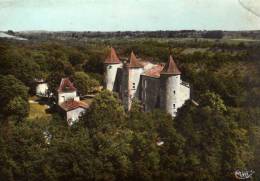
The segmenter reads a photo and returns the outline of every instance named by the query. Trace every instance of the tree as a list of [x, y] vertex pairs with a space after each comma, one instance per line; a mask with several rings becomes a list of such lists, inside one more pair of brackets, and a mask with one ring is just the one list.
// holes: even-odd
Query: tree
[[29, 108], [28, 101], [23, 99], [19, 96], [17, 96], [15, 97], [9, 101], [9, 102], [4, 109], [3, 107], [3, 109], [5, 113], [6, 116], [7, 114], [9, 117], [13, 117], [15, 120], [20, 121], [27, 117], [29, 112]]
[[0, 105], [2, 108], [0, 111], [0, 115], [2, 119], [7, 120], [9, 116], [14, 116], [21, 120], [27, 116], [29, 108], [28, 101], [28, 88], [20, 81], [13, 76], [12, 75], [8, 75], [6, 76], [0, 76], [0, 86], [1, 84], [0, 91]]
[[7, 50], [6, 52], [1, 55], [0, 60], [1, 58], [0, 65], [0, 71], [2, 75], [6, 75], [10, 74], [14, 76], [21, 81], [32, 90], [33, 88], [34, 90], [34, 79], [39, 77], [40, 73], [40, 69], [39, 65], [29, 58], [24, 58], [26, 57], [22, 53], [17, 50]]
[[[41, 171], [45, 179], [42, 180], [76, 180], [80, 181], [87, 180], [94, 180], [95, 176], [95, 172], [98, 168], [95, 167], [95, 160], [92, 142], [90, 138], [88, 133], [84, 127], [75, 125], [71, 129], [67, 129], [67, 125], [64, 125], [55, 123], [55, 124], [48, 125], [48, 131], [51, 136], [50, 143], [46, 152], [43, 166], [42, 167], [43, 170]], [[59, 122], [62, 120], [50, 120], [53, 122]], [[40, 177], [37, 178], [40, 179]]]
[[74, 76], [74, 68], [69, 64], [67, 64], [58, 59], [53, 59], [53, 62], [49, 65], [51, 65], [50, 71], [47, 77], [48, 88], [49, 94], [53, 93], [55, 95], [56, 93], [62, 78]]
[[81, 52], [77, 51], [74, 51], [70, 53], [69, 58], [69, 62], [74, 66], [81, 64], [83, 64], [85, 60], [85, 58], [83, 54]]
[[3, 158], [1, 155], [0, 162], [0, 180], [19, 180], [23, 181], [28, 180], [44, 180], [43, 173], [44, 163], [43, 159], [47, 146], [44, 139], [43, 130], [39, 123], [41, 121], [39, 120], [36, 121], [40, 121], [36, 124], [32, 122], [22, 122], [18, 124], [11, 124], [9, 130], [10, 128], [10, 133], [8, 138], [0, 137], [0, 153], [3, 154]]
[[200, 105], [203, 106], [208, 106], [219, 112], [223, 112], [227, 111], [227, 107], [225, 106], [224, 102], [218, 94], [216, 94], [213, 92], [206, 91], [206, 93], [202, 94], [200, 98]]
[[238, 168], [243, 169], [250, 160], [251, 156], [250, 150], [248, 148], [248, 140], [247, 131], [244, 129], [239, 127], [233, 117], [227, 114], [223, 100], [213, 93], [206, 93], [206, 94], [199, 106], [195, 106], [192, 102], [187, 102], [178, 112], [175, 122], [176, 122], [175, 126], [178, 132], [186, 139], [186, 143], [184, 147], [185, 162], [181, 165], [180, 169], [181, 177], [179, 178], [186, 179], [193, 178], [193, 180], [199, 180], [203, 179], [208, 180], [227, 180], [234, 170]]
[[95, 97], [89, 109], [85, 115], [83, 121], [87, 127], [91, 132], [101, 131], [102, 132], [111, 131], [116, 128], [119, 127], [123, 126], [125, 123], [125, 114], [123, 106], [121, 105], [119, 100], [115, 95], [115, 94], [109, 91], [105, 90], [104, 90]]
[[81, 120], [87, 128], [91, 138], [95, 152], [95, 168], [96, 166], [95, 174], [95, 180], [120, 180], [128, 177], [131, 170], [131, 162], [129, 156], [132, 151], [131, 146], [132, 135], [132, 131], [126, 128], [125, 115], [126, 117], [123, 107], [120, 103], [118, 99], [112, 92], [105, 90], [95, 97], [93, 102], [83, 118]]
[[133, 173], [130, 178], [133, 180], [150, 180], [154, 179], [165, 180], [174, 180], [179, 177], [177, 177], [179, 169], [179, 164], [182, 164], [182, 148], [184, 145], [185, 140], [176, 130], [174, 127], [174, 121], [170, 115], [160, 110], [156, 110], [150, 113], [143, 112], [142, 107], [138, 101], [134, 101], [131, 110], [129, 114], [128, 122], [128, 126], [133, 132], [134, 137], [132, 142], [133, 152], [130, 158], [133, 164]]
[[85, 71], [88, 72], [103, 74], [104, 70], [103, 59], [104, 59], [102, 55], [100, 54], [96, 54], [98, 53], [91, 55], [88, 59], [88, 60], [85, 65]]
[[208, 38], [219, 39], [223, 38], [224, 34], [223, 31], [208, 31], [202, 35], [204, 39], [205, 38]]
[[65, 74], [62, 72], [51, 72], [47, 78], [48, 88], [49, 94], [53, 93], [55, 95], [57, 94], [57, 90], [61, 81], [61, 79], [65, 77]]
[[96, 80], [89, 77], [86, 73], [82, 72], [76, 72], [74, 76], [72, 76], [72, 80], [75, 86], [76, 87], [79, 94], [80, 95], [85, 95], [95, 91], [96, 89], [99, 85], [98, 81], [96, 81]]

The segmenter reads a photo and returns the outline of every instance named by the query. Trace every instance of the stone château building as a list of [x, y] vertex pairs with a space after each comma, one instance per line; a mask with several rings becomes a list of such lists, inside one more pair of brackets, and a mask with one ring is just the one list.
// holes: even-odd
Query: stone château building
[[139, 99], [143, 105], [145, 111], [150, 111], [156, 108], [160, 108], [164, 110], [170, 114], [174, 117], [176, 116], [177, 110], [179, 108], [184, 104], [186, 100], [190, 99], [190, 88], [189, 84], [182, 81], [181, 78], [181, 73], [171, 55], [168, 61], [166, 64], [154, 64], [148, 61], [143, 61], [136, 58], [134, 52], [132, 52], [130, 58], [126, 61], [122, 62], [118, 57], [116, 52], [114, 48], [111, 48], [109, 54], [104, 62], [105, 68], [105, 88], [111, 91], [114, 91], [118, 93], [126, 109], [126, 110], [130, 110], [133, 99]]

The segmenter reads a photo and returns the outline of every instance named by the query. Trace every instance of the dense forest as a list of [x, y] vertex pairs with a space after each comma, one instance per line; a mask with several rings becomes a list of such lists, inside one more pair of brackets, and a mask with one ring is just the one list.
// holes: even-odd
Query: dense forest
[[250, 39], [254, 40], [256, 39], [260, 40], [260, 31], [229, 31], [215, 30], [209, 31], [205, 30], [201, 31], [193, 30], [169, 31], [116, 31], [112, 32], [88, 31], [79, 32], [71, 31], [61, 31], [57, 32], [49, 31], [27, 31], [15, 32], [10, 30], [6, 32], [11, 35], [15, 35], [20, 36], [24, 38], [30, 39], [45, 40], [56, 39], [63, 40], [71, 40], [71, 39], [83, 41], [89, 38], [103, 38], [107, 39], [114, 38], [203, 38], [218, 39], [222, 38], [235, 39]]
[[[254, 170], [253, 180], [260, 180], [260, 46], [260, 42], [243, 42], [200, 39], [177, 40], [160, 38], [134, 38], [130, 39], [120, 38], [94, 38], [87, 41], [61, 40], [37, 40], [19, 41], [3, 39], [0, 42], [0, 180], [107, 180], [234, 180], [234, 170]], [[166, 113], [158, 109], [151, 112], [143, 112], [138, 100], [135, 101], [130, 112], [125, 111], [117, 94], [105, 90], [95, 92], [95, 87], [101, 85], [103, 80], [103, 62], [110, 46], [114, 46], [121, 58], [128, 57], [133, 49], [141, 59], [157, 62], [167, 62], [169, 54], [172, 54], [182, 73], [183, 79], [190, 83], [192, 88], [192, 100], [186, 102], [174, 119]], [[70, 127], [66, 123], [55, 111], [55, 94], [49, 102], [48, 117], [40, 116], [30, 117], [31, 105], [28, 100], [35, 95], [35, 79], [43, 79], [48, 82], [51, 92], [55, 92], [61, 78], [66, 76], [71, 78], [82, 96], [94, 91], [96, 95], [85, 115], [81, 117], [79, 122]]]

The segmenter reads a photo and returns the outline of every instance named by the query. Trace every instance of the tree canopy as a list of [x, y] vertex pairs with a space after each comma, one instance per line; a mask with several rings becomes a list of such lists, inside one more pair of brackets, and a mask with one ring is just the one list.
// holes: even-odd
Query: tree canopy
[[79, 94], [80, 95], [88, 95], [86, 94], [91, 93], [95, 92], [95, 91], [99, 85], [99, 82], [96, 80], [92, 78], [84, 72], [74, 72], [76, 73], [72, 76], [72, 80], [75, 86], [76, 87]]
[[2, 108], [0, 112], [1, 119], [5, 120], [12, 116], [16, 116], [16, 120], [21, 120], [27, 116], [29, 110], [28, 101], [28, 89], [22, 82], [17, 79], [12, 75], [9, 75], [5, 76], [0, 76], [0, 105]]
[[[259, 77], [260, 63], [259, 65], [260, 47], [258, 42], [242, 42], [222, 40], [213, 40], [220, 32], [209, 32], [207, 39], [189, 38], [180, 40], [170, 39], [108, 38], [102, 39], [90, 38], [80, 41], [52, 40], [36, 41], [9, 41], [1, 39], [0, 48], [0, 154], [0, 180], [131, 180], [231, 180], [235, 169], [246, 170], [255, 170], [254, 179], [259, 181], [260, 175], [259, 158], [260, 142]], [[28, 90], [34, 89], [34, 78], [40, 78], [47, 80], [51, 92], [55, 93], [62, 77], [69, 77], [75, 85], [81, 95], [92, 93], [94, 89], [103, 79], [103, 62], [107, 48], [112, 45], [115, 47], [120, 58], [125, 57], [133, 50], [142, 58], [157, 63], [166, 61], [169, 53], [173, 54], [182, 73], [182, 79], [190, 83], [192, 91], [192, 100], [185, 103], [174, 119], [162, 110], [156, 110], [149, 112], [144, 112], [140, 103], [135, 101], [130, 112], [126, 112], [117, 94], [106, 91], [97, 94], [86, 113], [79, 121], [69, 128], [59, 115], [53, 112], [46, 118], [27, 118], [29, 108], [28, 103]], [[188, 30], [184, 37], [189, 37]]]

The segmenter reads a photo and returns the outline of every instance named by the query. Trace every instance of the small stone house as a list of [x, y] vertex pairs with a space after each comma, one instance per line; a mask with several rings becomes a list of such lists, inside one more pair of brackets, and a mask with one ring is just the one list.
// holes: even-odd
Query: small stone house
[[69, 79], [70, 78], [62, 78], [60, 85], [57, 91], [58, 93], [58, 106], [61, 113], [65, 118], [67, 122], [70, 126], [78, 120], [80, 116], [84, 114], [89, 107], [89, 105], [81, 101], [80, 100], [79, 96], [77, 96], [77, 90]]
[[35, 91], [36, 95], [40, 97], [48, 97], [48, 85], [46, 81], [42, 79], [35, 79], [35, 85], [36, 83]]

